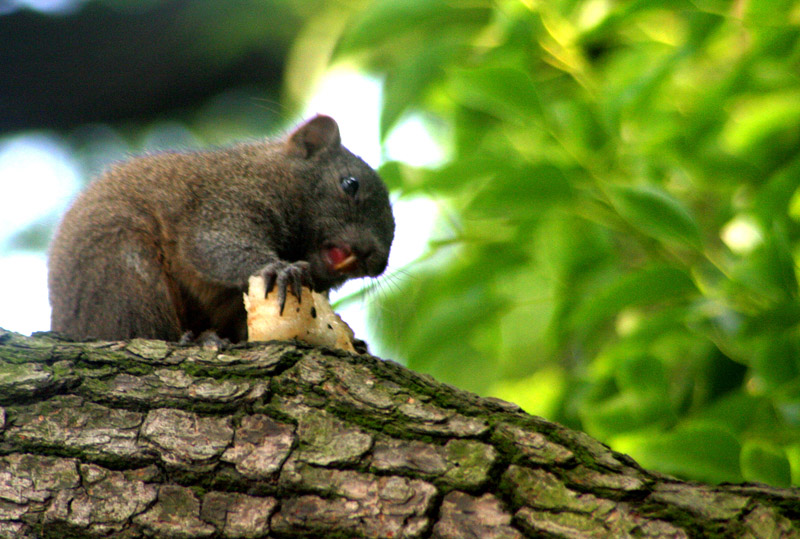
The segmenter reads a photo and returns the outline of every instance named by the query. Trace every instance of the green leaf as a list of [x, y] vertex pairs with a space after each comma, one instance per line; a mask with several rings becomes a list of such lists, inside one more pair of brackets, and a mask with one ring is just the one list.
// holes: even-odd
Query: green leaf
[[603, 401], [582, 406], [580, 415], [584, 430], [591, 435], [601, 439], [608, 439], [620, 434], [655, 427], [665, 427], [664, 421], [675, 419], [668, 413], [667, 408], [658, 403], [648, 402], [644, 403], [628, 392]]
[[762, 25], [772, 25], [779, 20], [784, 20], [790, 17], [792, 11], [797, 5], [795, 0], [749, 0], [744, 6], [745, 10], [744, 17], [747, 22], [751, 24]]
[[778, 170], [771, 176], [766, 184], [757, 192], [756, 197], [752, 205], [752, 210], [759, 218], [762, 223], [771, 223], [776, 217], [789, 215], [796, 221], [800, 216], [800, 192], [798, 188], [800, 184], [800, 155], [782, 168]]
[[742, 475], [740, 469], [740, 443], [727, 429], [709, 423], [692, 423], [668, 433], [650, 435], [635, 446], [626, 448], [645, 468], [652, 468], [662, 472], [683, 477], [690, 477], [711, 483], [728, 482], [742, 482]]
[[795, 443], [786, 447], [785, 451], [792, 470], [792, 486], [796, 487], [800, 486], [800, 444]]
[[544, 117], [542, 103], [533, 81], [527, 72], [511, 67], [488, 67], [475, 69], [452, 71], [452, 86], [457, 98], [468, 106], [483, 111], [500, 119], [515, 123], [523, 123]]
[[623, 389], [630, 391], [642, 398], [651, 398], [655, 395], [660, 395], [666, 397], [666, 392], [668, 385], [667, 375], [663, 363], [655, 356], [645, 354], [626, 357], [619, 361], [615, 372], [618, 385]]
[[614, 186], [609, 189], [609, 193], [613, 206], [624, 219], [642, 232], [660, 241], [667, 243], [677, 243], [688, 247], [701, 248], [701, 238], [698, 225], [686, 207], [679, 201], [661, 189], [651, 185], [641, 186]]
[[[764, 242], [734, 266], [731, 272], [733, 292], [738, 292], [737, 288], [746, 288], [749, 293], [761, 300], [761, 307], [765, 309], [764, 314], [769, 313], [765, 308], [782, 305], [786, 305], [791, 308], [783, 308], [783, 316], [792, 314], [791, 304], [796, 301], [800, 293], [798, 285], [792, 248], [786, 228], [775, 221], [769, 232], [765, 235]], [[775, 322], [781, 322], [780, 318], [776, 318]]]
[[752, 427], [753, 423], [762, 409], [771, 405], [762, 397], [755, 397], [740, 389], [729, 393], [713, 402], [710, 406], [699, 414], [699, 418], [726, 428], [735, 434], [739, 434]]
[[723, 133], [723, 140], [729, 150], [735, 153], [748, 153], [758, 146], [767, 142], [784, 131], [795, 129], [800, 118], [800, 90], [793, 89], [764, 95], [762, 94], [740, 99]]
[[675, 422], [676, 417], [671, 407], [668, 396], [669, 383], [663, 363], [656, 357], [642, 353], [632, 353], [619, 358], [614, 363], [614, 376], [619, 393], [606, 398], [589, 398], [589, 404], [582, 406], [581, 417], [586, 430], [592, 435], [605, 439], [627, 432], [656, 427], [663, 428]]
[[383, 164], [378, 170], [380, 176], [391, 192], [392, 191], [400, 190], [404, 184], [404, 175], [406, 167], [401, 163], [397, 161], [390, 161]]
[[743, 445], [741, 453], [741, 468], [745, 480], [750, 481], [760, 482], [780, 487], [789, 487], [791, 483], [791, 467], [785, 452], [781, 448], [769, 443], [754, 441], [748, 441]]
[[534, 374], [526, 377], [504, 378], [491, 387], [490, 395], [518, 404], [522, 408], [528, 413], [545, 417], [551, 417], [555, 412], [563, 396], [563, 391], [566, 385], [566, 378], [562, 368], [556, 367], [540, 369]]
[[440, 39], [399, 64], [387, 76], [383, 90], [383, 103], [380, 122], [380, 136], [383, 141], [404, 112], [410, 107], [420, 102], [429, 86], [441, 77], [447, 64], [462, 47], [460, 42]]
[[540, 218], [543, 210], [555, 204], [568, 201], [573, 193], [564, 172], [553, 164], [543, 163], [504, 170], [503, 163], [497, 163], [496, 169], [498, 172], [473, 199], [467, 209], [469, 213], [477, 212], [483, 215], [498, 216], [526, 220]]
[[504, 165], [499, 159], [482, 155], [477, 155], [466, 158], [455, 160], [437, 169], [429, 171], [426, 176], [425, 187], [431, 189], [449, 194], [460, 191], [473, 190], [476, 183], [497, 177], [499, 168]]
[[[553, 102], [551, 108], [551, 117], [558, 125], [559, 139], [570, 142], [571, 151], [583, 153], [590, 158], [600, 152], [606, 152], [613, 136], [604, 127], [601, 121], [601, 116], [593, 105], [576, 99]], [[582, 155], [582, 160], [587, 158]]]
[[622, 275], [604, 289], [589, 297], [584, 297], [571, 317], [572, 325], [586, 336], [596, 329], [599, 324], [619, 314], [624, 308], [632, 306], [651, 305], [662, 302], [674, 302], [696, 293], [697, 289], [685, 270], [676, 267], [659, 265]]
[[407, 32], [431, 29], [437, 30], [436, 40], [440, 37], [439, 30], [459, 25], [480, 25], [486, 22], [491, 13], [488, 2], [477, 2], [461, 3], [442, 0], [382, 0], [371, 2], [352, 23], [350, 29], [344, 36], [340, 48], [341, 52], [348, 53], [376, 46]]
[[757, 344], [751, 344], [753, 358], [751, 364], [753, 376], [757, 377], [761, 392], [768, 393], [774, 391], [785, 385], [793, 380], [797, 380], [800, 375], [798, 361], [798, 344], [794, 338], [781, 332], [772, 332], [762, 331], [763, 339], [758, 339], [764, 342]]
[[643, 12], [665, 9], [681, 11], [693, 8], [693, 4], [707, 4], [714, 1], [717, 5], [724, 6], [720, 10], [726, 12], [731, 8], [726, 0], [695, 0], [691, 2], [687, 0], [633, 0], [633, 1], [614, 4], [605, 16], [595, 27], [590, 29], [580, 37], [584, 40], [591, 41], [606, 38], [625, 25], [637, 22], [635, 17]]

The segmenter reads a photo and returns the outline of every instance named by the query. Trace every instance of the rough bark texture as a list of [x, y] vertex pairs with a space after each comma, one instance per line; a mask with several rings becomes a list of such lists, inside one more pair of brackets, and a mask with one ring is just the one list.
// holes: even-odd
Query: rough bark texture
[[800, 537], [800, 491], [753, 485], [705, 486], [652, 473], [586, 435], [523, 413], [515, 405], [462, 392], [388, 361], [281, 342], [219, 350], [174, 345], [158, 341], [68, 343], [44, 334], [31, 338], [0, 331], [0, 537], [281, 537], [468, 538], [508, 539], [527, 537]]

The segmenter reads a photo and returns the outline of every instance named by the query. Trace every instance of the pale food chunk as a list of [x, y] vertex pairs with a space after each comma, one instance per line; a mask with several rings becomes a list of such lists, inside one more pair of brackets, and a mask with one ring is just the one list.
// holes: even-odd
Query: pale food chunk
[[295, 295], [288, 291], [282, 316], [280, 312], [280, 306], [277, 299], [278, 295], [275, 288], [267, 297], [264, 278], [254, 276], [249, 279], [248, 293], [244, 295], [244, 302], [247, 313], [248, 341], [286, 340], [295, 339], [316, 345], [322, 345], [356, 353], [353, 344], [354, 334], [347, 324], [333, 311], [326, 297], [305, 287], [301, 288], [302, 301], [299, 303]]

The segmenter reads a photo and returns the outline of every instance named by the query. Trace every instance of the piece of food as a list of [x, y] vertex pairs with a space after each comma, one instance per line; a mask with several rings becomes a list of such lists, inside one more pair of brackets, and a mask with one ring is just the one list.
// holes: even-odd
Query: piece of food
[[347, 324], [333, 311], [326, 297], [308, 288], [302, 288], [302, 299], [300, 303], [294, 294], [288, 292], [282, 316], [277, 299], [278, 293], [274, 290], [268, 295], [265, 289], [265, 282], [263, 277], [250, 277], [248, 293], [244, 295], [244, 302], [247, 313], [248, 341], [284, 340], [295, 339], [317, 345], [322, 345], [355, 353], [353, 344], [354, 334]]

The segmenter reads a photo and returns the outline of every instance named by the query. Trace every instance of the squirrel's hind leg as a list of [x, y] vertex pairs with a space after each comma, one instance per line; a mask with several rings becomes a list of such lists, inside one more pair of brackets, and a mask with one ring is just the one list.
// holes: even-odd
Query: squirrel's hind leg
[[177, 341], [181, 335], [180, 321], [176, 300], [177, 292], [160, 264], [156, 246], [144, 244], [135, 234], [127, 234], [104, 240], [105, 250], [98, 249], [96, 242], [92, 249], [71, 259], [79, 262], [79, 267], [65, 273], [71, 277], [71, 282], [63, 284], [60, 290], [51, 290], [51, 301], [53, 305], [52, 329], [74, 338], [93, 338], [113, 340], [141, 337]]

